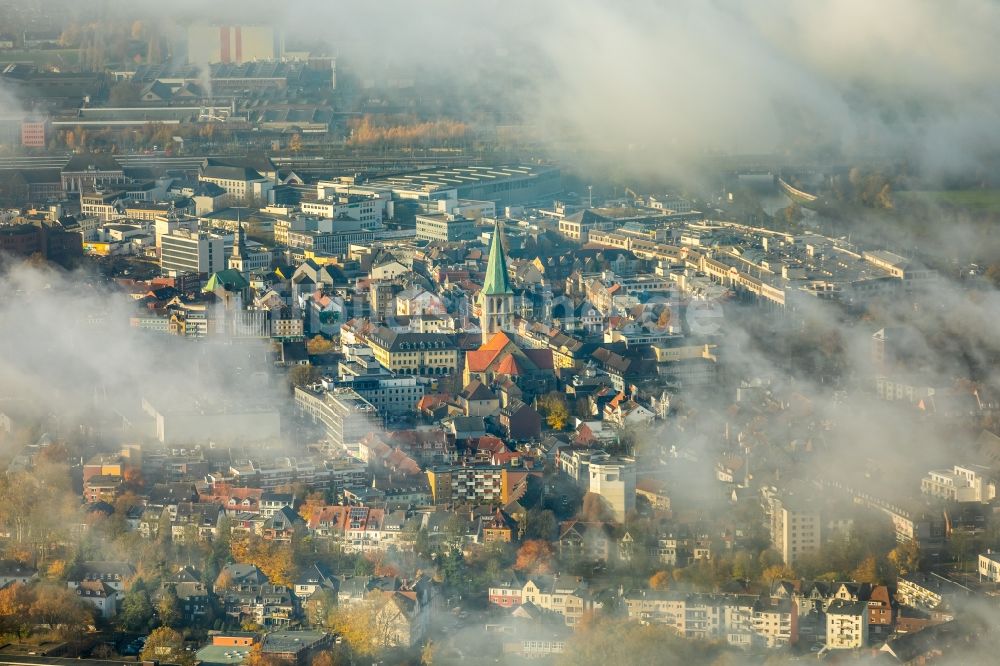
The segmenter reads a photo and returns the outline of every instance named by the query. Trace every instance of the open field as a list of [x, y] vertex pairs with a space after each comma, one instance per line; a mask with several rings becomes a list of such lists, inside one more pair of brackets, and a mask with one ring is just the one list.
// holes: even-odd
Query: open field
[[919, 203], [924, 202], [985, 212], [995, 212], [1000, 213], [1000, 189], [974, 189], [972, 190], [917, 191], [902, 191], [894, 193], [894, 197], [901, 203]]
[[79, 63], [80, 53], [78, 49], [34, 49], [30, 50], [8, 50], [0, 51], [0, 63], [32, 63], [39, 66], [74, 67]]

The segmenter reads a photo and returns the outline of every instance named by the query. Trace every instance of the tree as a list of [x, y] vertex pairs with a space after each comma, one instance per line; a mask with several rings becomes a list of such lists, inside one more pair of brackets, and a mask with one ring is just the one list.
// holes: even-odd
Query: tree
[[277, 657], [262, 653], [262, 644], [258, 641], [253, 647], [247, 655], [243, 662], [244, 666], [278, 666], [281, 662]]
[[[238, 562], [257, 566], [270, 582], [276, 585], [291, 586], [296, 574], [296, 569], [294, 559], [294, 550], [292, 544], [281, 544], [263, 540], [255, 536], [232, 539], [230, 546], [232, 556]], [[230, 585], [230, 581], [222, 581], [227, 572], [222, 572], [216, 582], [216, 587], [220, 586], [220, 581]]]
[[273, 584], [292, 587], [296, 573], [292, 546], [288, 544], [281, 544], [269, 543], [254, 556], [254, 562]]
[[49, 565], [47, 575], [49, 579], [56, 581], [65, 581], [68, 574], [67, 562], [62, 559], [55, 559]]
[[788, 566], [783, 564], [774, 564], [763, 570], [762, 577], [763, 581], [767, 584], [769, 588], [777, 581], [794, 578], [796, 573]]
[[326, 354], [332, 352], [334, 349], [334, 343], [319, 335], [316, 335], [307, 342], [307, 347], [308, 353], [312, 355], [317, 354]]
[[371, 656], [377, 651], [375, 627], [376, 623], [376, 610], [373, 602], [366, 602], [359, 605], [355, 605], [350, 608], [333, 607], [328, 614], [326, 625], [328, 630], [337, 634], [347, 643], [353, 653], [358, 656]]
[[854, 570], [851, 575], [852, 579], [857, 582], [866, 583], [876, 583], [878, 578], [878, 568], [876, 559], [872, 554], [863, 559], [861, 563]]
[[517, 553], [515, 564], [515, 569], [529, 573], [537, 573], [542, 574], [551, 572], [554, 553], [552, 545], [549, 541], [537, 539], [523, 541]]
[[184, 650], [184, 640], [182, 635], [176, 630], [166, 627], [160, 627], [149, 634], [141, 654], [142, 661], [157, 661], [175, 664], [179, 666], [194, 666], [194, 653]]
[[569, 421], [570, 414], [567, 402], [565, 396], [557, 391], [553, 391], [541, 397], [537, 401], [538, 408], [545, 414], [547, 426], [555, 430], [563, 430]]
[[154, 609], [142, 579], [137, 579], [126, 593], [122, 602], [122, 606], [118, 616], [118, 622], [123, 630], [133, 632], [143, 632], [149, 629], [154, 615]]
[[289, 370], [288, 379], [292, 386], [302, 386], [314, 383], [319, 379], [320, 375], [319, 370], [314, 366], [306, 364], [307, 365], [295, 365]]
[[559, 666], [605, 666], [609, 664], [656, 664], [660, 666], [685, 666], [696, 663], [711, 663], [724, 648], [719, 644], [689, 639], [677, 634], [673, 628], [661, 625], [643, 625], [635, 621], [613, 620], [595, 618], [575, 633], [567, 642], [564, 651], [555, 662]]
[[336, 666], [336, 662], [333, 656], [330, 652], [320, 652], [314, 656], [311, 662], [311, 666]]
[[907, 575], [920, 569], [920, 555], [919, 546], [914, 542], [910, 542], [901, 544], [888, 553], [888, 560], [895, 570], [897, 575]]
[[671, 574], [667, 571], [658, 571], [649, 578], [649, 588], [656, 590], [667, 590], [671, 581]]
[[558, 526], [558, 523], [554, 513], [550, 510], [541, 509], [536, 508], [528, 511], [521, 523], [521, 539], [534, 539], [549, 540], [555, 537]]
[[298, 154], [302, 149], [302, 139], [301, 134], [295, 132], [292, 136], [289, 142], [289, 150], [293, 153]]
[[161, 592], [157, 605], [157, 614], [162, 625], [167, 627], [176, 628], [181, 622], [183, 618], [181, 610], [181, 605], [174, 585], [167, 585]]
[[23, 635], [30, 629], [29, 612], [33, 596], [31, 592], [24, 584], [16, 583], [0, 589], [0, 633]]
[[46, 624], [54, 627], [58, 626], [62, 635], [69, 636], [83, 631], [92, 621], [92, 608], [80, 600], [74, 592], [65, 586], [52, 584], [41, 584], [34, 589], [34, 598], [31, 605], [30, 612], [31, 619], [38, 624]]

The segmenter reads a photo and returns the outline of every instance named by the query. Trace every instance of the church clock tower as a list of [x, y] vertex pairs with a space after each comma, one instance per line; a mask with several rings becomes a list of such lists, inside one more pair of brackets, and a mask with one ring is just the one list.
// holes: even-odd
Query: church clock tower
[[482, 332], [482, 340], [484, 344], [498, 332], [510, 328], [513, 318], [513, 292], [509, 281], [505, 251], [502, 242], [502, 232], [500, 221], [496, 220], [490, 246], [485, 281], [479, 297], [480, 317], [480, 325]]

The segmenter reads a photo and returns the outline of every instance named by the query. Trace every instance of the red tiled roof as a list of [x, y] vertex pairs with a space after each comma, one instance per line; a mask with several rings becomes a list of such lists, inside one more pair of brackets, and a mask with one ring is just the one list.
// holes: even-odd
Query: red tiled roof
[[520, 376], [523, 372], [521, 365], [512, 354], [508, 353], [498, 365], [496, 370], [497, 374], [502, 374], [510, 376]]

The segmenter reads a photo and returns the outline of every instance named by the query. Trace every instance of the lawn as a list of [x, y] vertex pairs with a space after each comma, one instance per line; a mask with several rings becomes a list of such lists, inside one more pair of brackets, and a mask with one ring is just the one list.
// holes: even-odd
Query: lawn
[[79, 63], [79, 49], [33, 49], [29, 51], [17, 50], [0, 51], [0, 63], [11, 63], [15, 62], [32, 63], [39, 66], [74, 67]]
[[969, 190], [919, 191], [901, 191], [893, 194], [900, 202], [913, 203], [930, 202], [948, 206], [965, 208], [985, 212], [995, 212], [1000, 213], [1000, 190], [994, 189], [973, 189]]

